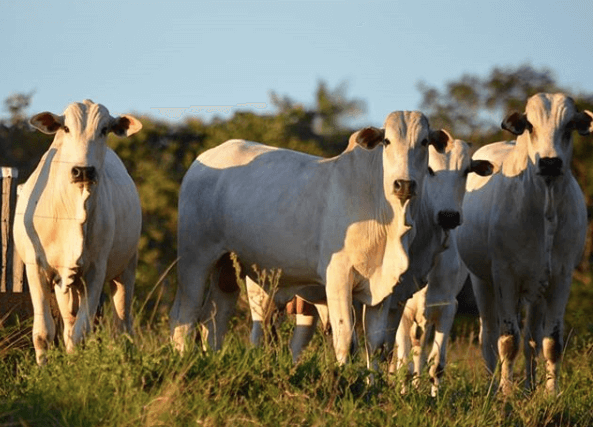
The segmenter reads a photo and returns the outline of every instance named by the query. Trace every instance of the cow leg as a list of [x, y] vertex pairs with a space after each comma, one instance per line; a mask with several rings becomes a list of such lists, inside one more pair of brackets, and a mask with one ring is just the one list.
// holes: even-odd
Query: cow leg
[[365, 305], [363, 311], [363, 321], [366, 345], [367, 367], [378, 372], [379, 367], [378, 362], [384, 349], [386, 328], [387, 328], [387, 318], [389, 313], [390, 301], [390, 295], [380, 303], [374, 306]]
[[408, 305], [412, 308], [412, 312], [414, 316], [410, 333], [412, 344], [412, 349], [411, 354], [413, 362], [413, 370], [412, 383], [415, 388], [418, 388], [420, 384], [420, 375], [426, 363], [427, 342], [429, 341], [429, 335], [433, 332], [432, 327], [432, 307], [426, 307], [426, 297], [428, 288], [427, 286], [414, 294], [412, 298], [408, 301]]
[[476, 275], [470, 274], [472, 286], [480, 315], [480, 328], [479, 339], [482, 349], [482, 355], [485, 361], [486, 367], [489, 374], [493, 375], [495, 371], [498, 357], [497, 356], [498, 323], [496, 308], [496, 303], [494, 295], [494, 289], [492, 283], [479, 279]]
[[179, 253], [184, 255], [179, 258], [178, 267], [178, 285], [173, 305], [170, 314], [170, 321], [172, 341], [174, 346], [179, 352], [184, 353], [190, 338], [194, 330], [201, 309], [205, 299], [212, 269], [220, 254], [216, 255], [216, 258], [212, 258], [213, 250], [203, 251], [200, 257], [192, 254], [193, 248], [182, 247], [183, 242], [179, 242], [180, 247]]
[[269, 304], [273, 304], [269, 296], [261, 286], [247, 276], [245, 280], [248, 297], [252, 321], [252, 325], [250, 337], [251, 344], [260, 346], [264, 336], [264, 328], [268, 326], [270, 319], [272, 308]]
[[498, 345], [498, 351], [501, 363], [501, 377], [500, 386], [504, 395], [507, 396], [511, 394], [513, 390], [513, 368], [515, 360], [519, 350], [520, 338], [519, 318], [520, 298], [516, 291], [516, 287], [512, 276], [503, 269], [494, 264], [492, 269], [494, 273], [493, 281], [495, 285], [495, 298], [497, 306], [499, 310], [500, 317]]
[[402, 328], [401, 333], [399, 326], [403, 320], [403, 315], [405, 306], [405, 302], [399, 302], [394, 306], [393, 301], [389, 311], [386, 337], [387, 348], [391, 349], [391, 356], [388, 370], [389, 374], [394, 374], [400, 369], [403, 363], [400, 359], [400, 347], [404, 346], [405, 335]]
[[78, 289], [69, 286], [64, 293], [61, 288], [56, 288], [55, 295], [63, 322], [63, 335], [64, 343], [71, 342], [73, 330], [80, 304], [80, 295]]
[[440, 384], [440, 379], [443, 375], [446, 363], [446, 347], [457, 309], [457, 299], [455, 301], [446, 305], [435, 307], [436, 312], [434, 316], [435, 322], [435, 334], [432, 349], [428, 358], [429, 372], [432, 384], [431, 389], [431, 395], [436, 398]]
[[230, 255], [227, 253], [220, 258], [212, 272], [209, 298], [210, 308], [206, 315], [207, 316], [205, 324], [208, 331], [207, 336], [208, 345], [214, 350], [219, 350], [222, 346], [228, 327], [229, 321], [235, 310], [236, 304], [240, 293], [240, 289], [237, 282], [235, 271]]
[[[568, 300], [572, 272], [563, 277], [551, 281], [546, 295], [547, 307], [547, 311], [545, 315], [542, 346], [542, 350], [546, 363], [546, 392], [550, 395], [556, 395], [558, 391], [558, 379], [561, 362], [564, 343], [563, 341], [564, 325], [563, 321]], [[566, 267], [565, 271], [572, 271]]]
[[[407, 364], [407, 377], [411, 376], [413, 372], [413, 365], [411, 357], [412, 343], [411, 335], [414, 322], [414, 313], [412, 307], [406, 306], [400, 320], [397, 331], [395, 348], [391, 363], [389, 367], [389, 372], [394, 373], [400, 370], [403, 366]], [[405, 378], [401, 388], [401, 393], [406, 395], [408, 386], [407, 382], [408, 378]]]
[[[328, 307], [326, 302], [322, 303], [318, 303], [314, 304], [316, 309], [317, 314], [321, 323], [322, 333], [325, 339], [330, 340], [332, 336], [331, 331], [331, 327], [329, 314]], [[357, 335], [353, 334], [352, 342], [350, 352], [352, 357], [358, 349]], [[329, 341], [326, 342], [330, 345], [332, 344]], [[353, 321], [356, 323], [356, 320]]]
[[534, 389], [536, 382], [536, 373], [537, 357], [540, 352], [543, 334], [543, 323], [544, 309], [545, 303], [542, 299], [528, 305], [524, 338], [524, 354], [526, 366], [526, 374], [525, 389], [530, 392]]
[[420, 376], [426, 364], [427, 345], [430, 341], [434, 331], [434, 324], [424, 319], [423, 325], [415, 322], [412, 328], [412, 349], [413, 371], [412, 383], [413, 387], [418, 388], [420, 385]]
[[50, 307], [50, 288], [45, 275], [40, 273], [36, 264], [26, 264], [26, 271], [34, 313], [33, 328], [33, 341], [38, 365], [45, 365], [47, 361], [46, 353], [51, 342], [53, 342], [55, 335], [55, 326]]
[[461, 261], [457, 252], [454, 235], [451, 237], [452, 244], [448, 249], [437, 256], [435, 264], [430, 272], [426, 289], [425, 318], [430, 320], [434, 325], [434, 337], [431, 351], [428, 357], [429, 375], [432, 383], [431, 390], [431, 396], [436, 397], [440, 384], [440, 379], [445, 371], [447, 344], [458, 306], [457, 297], [467, 279], [468, 271]]
[[338, 363], [343, 365], [347, 361], [351, 346], [354, 329], [352, 315], [352, 296], [353, 276], [351, 270], [342, 266], [340, 262], [332, 259], [333, 262], [327, 267], [326, 282], [326, 291], [329, 315], [332, 331], [334, 349]]
[[133, 296], [137, 263], [137, 254], [135, 254], [122, 274], [113, 279], [110, 284], [112, 293], [112, 299], [114, 306], [114, 318], [118, 332], [125, 332], [130, 334], [133, 332], [132, 325], [132, 321], [131, 308]]
[[291, 341], [290, 346], [294, 363], [297, 362], [302, 352], [307, 346], [313, 337], [315, 332], [317, 323], [319, 316], [314, 306], [313, 305], [303, 301], [304, 303], [303, 309], [300, 314], [297, 306], [296, 320], [296, 324]]
[[316, 311], [320, 321], [321, 321], [322, 328], [324, 333], [329, 333], [331, 327], [330, 324], [328, 308], [326, 303], [318, 303], [314, 304]]
[[79, 308], [73, 328], [71, 336], [66, 341], [66, 352], [71, 353], [74, 351], [75, 347], [91, 329], [91, 324], [95, 316], [98, 306], [105, 279], [105, 265], [100, 266], [92, 265], [83, 278], [83, 284], [75, 290], [79, 296]]

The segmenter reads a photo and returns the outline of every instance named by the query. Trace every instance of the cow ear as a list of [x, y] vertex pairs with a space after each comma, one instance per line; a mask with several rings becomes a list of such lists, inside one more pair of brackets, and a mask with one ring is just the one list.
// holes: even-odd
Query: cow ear
[[576, 129], [579, 134], [583, 136], [591, 134], [593, 131], [593, 112], [586, 110], [585, 111], [577, 113], [573, 120]]
[[526, 129], [530, 129], [531, 125], [527, 119], [525, 114], [517, 112], [512, 112], [505, 117], [501, 124], [502, 129], [506, 130], [516, 135], [521, 135]]
[[452, 136], [445, 130], [441, 129], [441, 130], [430, 131], [429, 138], [429, 145], [433, 145], [437, 151], [437, 152], [442, 153], [451, 149], [452, 144], [453, 140]]
[[383, 141], [385, 133], [384, 129], [381, 129], [373, 127], [367, 127], [362, 129], [351, 136], [351, 142], [354, 138], [355, 143], [369, 150], [374, 148]]
[[142, 123], [137, 119], [130, 115], [123, 115], [114, 119], [111, 125], [111, 131], [115, 133], [118, 136], [122, 137], [126, 136], [130, 136], [142, 129]]
[[46, 134], [55, 134], [58, 130], [64, 126], [64, 116], [59, 116], [49, 112], [43, 112], [33, 116], [29, 121], [29, 122], [33, 127]]
[[490, 161], [486, 160], [473, 160], [472, 158], [470, 166], [469, 171], [481, 176], [489, 176], [495, 172], [495, 167]]

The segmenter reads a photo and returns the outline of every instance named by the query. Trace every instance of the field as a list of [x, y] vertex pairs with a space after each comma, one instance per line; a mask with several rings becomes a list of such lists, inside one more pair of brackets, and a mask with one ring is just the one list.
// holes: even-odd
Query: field
[[[593, 425], [593, 399], [590, 394], [593, 384], [593, 340], [587, 332], [582, 337], [569, 331], [561, 375], [561, 394], [555, 398], [546, 397], [541, 387], [530, 395], [526, 395], [520, 382], [513, 396], [507, 399], [492, 393], [492, 385], [485, 373], [477, 341], [478, 324], [475, 318], [458, 319], [449, 348], [449, 361], [439, 396], [431, 399], [428, 379], [424, 378], [420, 387], [402, 396], [396, 383], [404, 378], [378, 378], [371, 384], [362, 354], [355, 355], [352, 363], [342, 367], [336, 366], [331, 345], [319, 332], [299, 363], [293, 366], [288, 348], [292, 322], [283, 322], [264, 348], [251, 348], [247, 340], [249, 324], [245, 301], [242, 300], [223, 349], [218, 353], [195, 351], [182, 357], [174, 352], [169, 342], [167, 307], [136, 304], [135, 337], [123, 336], [115, 338], [107, 315], [98, 325], [95, 332], [75, 354], [67, 355], [59, 345], [50, 351], [48, 366], [37, 368], [29, 332], [23, 336], [23, 330], [30, 329], [30, 322], [0, 330], [0, 426], [251, 426], [255, 425], [324, 426], [410, 425], [427, 426], [478, 426], [491, 425], [512, 426]], [[522, 359], [520, 355], [515, 371], [521, 379]], [[539, 373], [544, 369], [540, 360]]]

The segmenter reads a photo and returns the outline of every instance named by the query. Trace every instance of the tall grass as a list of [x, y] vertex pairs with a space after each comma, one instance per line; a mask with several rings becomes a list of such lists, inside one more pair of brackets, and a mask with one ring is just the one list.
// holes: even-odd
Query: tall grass
[[[103, 320], [96, 330], [74, 354], [68, 356], [59, 345], [49, 352], [47, 367], [37, 368], [30, 340], [2, 348], [0, 367], [0, 426], [249, 426], [258, 425], [281, 426], [366, 425], [470, 426], [493, 425], [512, 426], [593, 425], [593, 399], [590, 394], [593, 384], [593, 341], [576, 336], [571, 337], [566, 349], [561, 378], [561, 394], [555, 398], [546, 398], [541, 387], [527, 396], [519, 385], [514, 395], [506, 400], [492, 392], [475, 338], [476, 323], [466, 322], [449, 346], [449, 361], [438, 398], [431, 398], [427, 375], [419, 387], [402, 396], [392, 379], [383, 377], [371, 383], [362, 355], [358, 355], [346, 366], [336, 366], [331, 344], [319, 333], [298, 364], [293, 365], [288, 345], [292, 330], [291, 322], [284, 322], [277, 332], [277, 338], [261, 348], [253, 348], [248, 344], [249, 320], [243, 300], [222, 350], [216, 353], [201, 351], [198, 345], [194, 351], [182, 356], [174, 352], [169, 342], [168, 319], [163, 315], [136, 316], [135, 335], [115, 337], [109, 321]], [[18, 334], [17, 329], [3, 329], [0, 340], [8, 339], [10, 334]], [[517, 377], [521, 378], [521, 363], [517, 363]]]

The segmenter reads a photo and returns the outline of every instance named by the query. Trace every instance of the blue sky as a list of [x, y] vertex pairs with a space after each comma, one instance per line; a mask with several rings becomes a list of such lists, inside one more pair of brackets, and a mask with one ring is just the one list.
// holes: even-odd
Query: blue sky
[[[554, 1], [499, 0], [495, 2], [478, 0], [464, 1], [247, 1], [186, 2], [162, 1], [114, 2], [59, 1], [43, 2], [4, 0], [0, 5], [0, 99], [4, 99], [12, 93], [35, 91], [29, 114], [47, 110], [59, 113], [71, 102], [90, 98], [105, 105], [113, 115], [124, 113], [146, 114], [164, 119], [154, 107], [179, 107], [225, 105], [265, 102], [268, 108], [256, 112], [273, 112], [268, 94], [272, 91], [306, 105], [312, 105], [318, 81], [325, 80], [331, 89], [343, 82], [347, 83], [347, 95], [366, 101], [367, 111], [356, 123], [380, 125], [391, 110], [419, 110], [421, 97], [416, 85], [420, 80], [438, 88], [466, 73], [485, 76], [496, 66], [515, 66], [527, 63], [552, 69], [559, 84], [578, 91], [593, 93], [593, 4], [592, 0]], [[208, 121], [212, 114], [202, 113], [201, 117]]]

